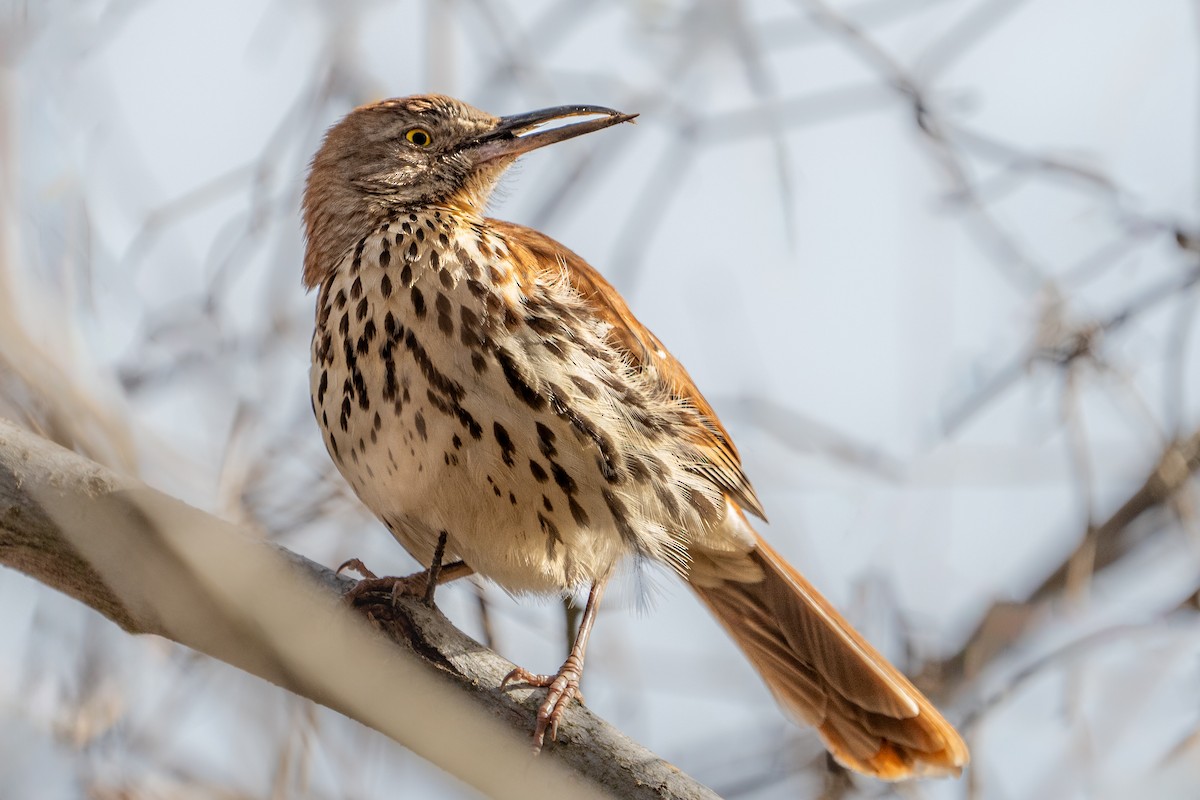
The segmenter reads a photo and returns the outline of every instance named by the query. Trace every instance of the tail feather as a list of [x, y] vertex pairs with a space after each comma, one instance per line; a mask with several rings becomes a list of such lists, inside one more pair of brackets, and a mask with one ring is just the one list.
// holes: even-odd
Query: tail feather
[[779, 701], [796, 716], [814, 726], [835, 758], [846, 767], [890, 781], [920, 776], [958, 775], [970, 756], [959, 734], [909, 681], [861, 637], [800, 574], [758, 536], [750, 556], [764, 577], [757, 582], [692, 582], [692, 586], [753, 663]]

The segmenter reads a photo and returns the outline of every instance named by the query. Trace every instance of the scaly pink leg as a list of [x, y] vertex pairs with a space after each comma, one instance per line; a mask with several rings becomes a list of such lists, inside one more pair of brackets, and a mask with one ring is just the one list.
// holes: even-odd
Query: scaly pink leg
[[582, 696], [579, 689], [587, 645], [607, 579], [602, 579], [594, 584], [591, 588], [577, 634], [568, 657], [555, 675], [543, 675], [531, 673], [520, 667], [515, 668], [504, 679], [501, 684], [502, 691], [511, 681], [548, 689], [546, 697], [539, 709], [534, 734], [534, 754], [538, 753], [544, 744], [545, 734], [549, 730], [551, 741], [556, 739], [560, 720], [571, 700], [577, 697], [582, 703]]

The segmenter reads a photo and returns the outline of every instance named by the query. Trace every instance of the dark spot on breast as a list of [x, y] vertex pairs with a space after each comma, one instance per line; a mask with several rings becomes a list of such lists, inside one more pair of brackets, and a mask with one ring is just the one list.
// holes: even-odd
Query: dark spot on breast
[[360, 276], [356, 276], [351, 286], [350, 294], [351, 298], [356, 300], [362, 297], [363, 291], [363, 284]]
[[642, 434], [652, 441], [660, 440], [667, 430], [666, 421], [642, 408], [632, 407], [630, 411], [630, 417], [633, 422], [642, 429]]
[[525, 324], [538, 334], [545, 336], [556, 334], [561, 330], [562, 324], [556, 320], [550, 319], [546, 317], [531, 314], [525, 316]]
[[467, 287], [470, 292], [477, 297], [482, 297], [488, 293], [487, 287], [481, 282], [475, 279], [469, 279], [467, 282]]
[[551, 502], [547, 496], [543, 494], [542, 497], [543, 506], [547, 512], [553, 512], [553, 506]]
[[411, 290], [411, 302], [414, 308], [414, 312], [418, 318], [423, 318], [426, 314], [426, 306], [423, 294], [418, 287], [413, 286]]
[[431, 388], [455, 402], [460, 402], [466, 392], [462, 386], [439, 371], [433, 364], [424, 348], [416, 338], [411, 329], [406, 332], [404, 342]]
[[446, 289], [451, 289], [454, 287], [455, 283], [453, 276], [447, 269], [443, 268], [439, 272], [439, 279], [442, 285]]
[[638, 483], [643, 483], [650, 479], [651, 476], [649, 470], [643, 461], [631, 455], [626, 458], [626, 464], [632, 479]]
[[351, 402], [349, 396], [345, 396], [342, 403], [339, 423], [341, 428], [344, 432], [348, 432], [348, 426], [349, 416], [351, 412]]
[[339, 332], [343, 337], [349, 334], [349, 314], [344, 312], [339, 322]]
[[389, 276], [385, 274], [382, 277], [380, 281], [380, 290], [381, 294], [385, 299], [391, 296], [393, 289], [392, 282]]
[[451, 304], [448, 298], [442, 292], [438, 292], [435, 302], [435, 307], [438, 313], [438, 326], [442, 333], [448, 336], [453, 335], [453, 324], [450, 316]]
[[411, 268], [408, 264], [405, 264], [400, 273], [400, 281], [403, 286], [410, 287], [414, 284], [413, 274]]
[[438, 270], [440, 262], [440, 255], [436, 249], [431, 249], [428, 257], [431, 269]]
[[358, 302], [356, 309], [356, 317], [359, 322], [365, 319], [369, 310], [369, 303], [368, 298], [364, 297]]
[[658, 478], [665, 478], [667, 474], [668, 470], [666, 463], [660, 458], [652, 453], [646, 453], [643, 458], [644, 461]]
[[514, 506], [517, 505], [517, 500], [514, 493], [510, 491], [508, 495], [510, 502], [510, 504]]
[[386, 244], [386, 240], [384, 240], [383, 245], [378, 257], [379, 266], [386, 269], [390, 264], [391, 256]]
[[[382, 392], [382, 396], [385, 402], [391, 402], [395, 400], [399, 389], [395, 361], [392, 352], [392, 345], [390, 341], [385, 346], [386, 354], [384, 354], [385, 382]], [[397, 414], [400, 412], [402, 404], [397, 403], [396, 408]]]
[[598, 464], [602, 475], [609, 484], [621, 484], [622, 477], [618, 467], [620, 456], [611, 438], [608, 434], [599, 429], [591, 419], [564, 401], [565, 395], [560, 387], [552, 383], [548, 387], [551, 398], [551, 407], [557, 416], [569, 423], [581, 439], [590, 440], [595, 444], [600, 453]]
[[472, 365], [476, 373], [482, 374], [487, 369], [487, 363], [483, 355], [478, 352], [473, 352], [471, 356]]
[[641, 553], [643, 549], [631, 522], [627, 509], [623, 501], [608, 489], [603, 489], [602, 495], [613, 519], [619, 535], [635, 552]]
[[354, 383], [360, 408], [364, 410], [369, 409], [370, 402], [363, 375], [361, 371], [355, 369], [353, 372]]
[[527, 405], [535, 411], [544, 409], [546, 405], [546, 398], [539, 394], [526, 380], [517, 366], [511, 354], [503, 348], [497, 348], [495, 352], [496, 357], [500, 364], [506, 380], [514, 394]]
[[333, 359], [332, 352], [332, 334], [327, 331], [322, 334], [318, 349], [317, 355], [319, 360], [322, 364], [331, 364]]
[[414, 422], [415, 428], [422, 441], [427, 441], [428, 439], [426, 424], [422, 411], [418, 410], [414, 417]]
[[548, 536], [547, 545], [547, 552], [550, 558], [554, 557], [556, 545], [562, 542], [561, 536], [556, 525], [549, 519], [540, 512], [537, 515], [541, 529]]
[[404, 327], [398, 323], [393, 313], [389, 310], [385, 315], [384, 324], [384, 330], [390, 342], [395, 342], [402, 338], [404, 331]]
[[571, 379], [572, 383], [583, 395], [589, 399], [595, 400], [599, 395], [599, 389], [594, 383], [578, 375], [571, 375]]
[[513, 466], [514, 462], [515, 445], [506, 429], [499, 421], [494, 423], [493, 432], [501, 451], [502, 460], [508, 466]]
[[578, 525], [587, 527], [590, 523], [590, 519], [585, 511], [576, 500], [574, 496], [568, 496], [569, 508], [573, 518]]
[[323, 403], [325, 394], [328, 387], [328, 374], [327, 370], [322, 370], [318, 386], [317, 399], [318, 403]]
[[460, 309], [461, 340], [463, 345], [473, 348], [483, 347], [487, 341], [481, 330], [479, 317], [475, 312], [463, 305]]
[[452, 445], [456, 450], [461, 449], [463, 443], [461, 439], [457, 433], [452, 436]]
[[373, 431], [379, 431], [382, 425], [382, 421], [381, 416], [377, 410], [374, 415], [373, 422]]
[[426, 234], [423, 228], [417, 227], [415, 233], [416, 239], [420, 242], [424, 242]]
[[558, 463], [554, 461], [550, 461], [551, 469], [552, 474], [556, 483], [565, 494], [570, 495], [575, 493], [577, 489], [576, 482], [568, 472]]
[[419, 249], [416, 241], [411, 241], [406, 252], [406, 257], [408, 261], [416, 261], [419, 253]]
[[529, 463], [531, 473], [535, 479], [540, 483], [545, 483], [549, 478], [549, 477], [544, 468], [535, 460], [531, 459]]
[[541, 422], [536, 422], [536, 429], [539, 441], [539, 450], [545, 456], [549, 458], [557, 454], [557, 450], [555, 446], [556, 436], [554, 432]]
[[344, 309], [347, 303], [347, 297], [344, 289], [339, 289], [334, 300], [336, 306], [338, 310]]
[[436, 410], [459, 421], [462, 426], [467, 429], [470, 435], [477, 440], [481, 437], [482, 431], [481, 427], [474, 417], [454, 399], [444, 398], [436, 393], [431, 389], [427, 389], [427, 398]]

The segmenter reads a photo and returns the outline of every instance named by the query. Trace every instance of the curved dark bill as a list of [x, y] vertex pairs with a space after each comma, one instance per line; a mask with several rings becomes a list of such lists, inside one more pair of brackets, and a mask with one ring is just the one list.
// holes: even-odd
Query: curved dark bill
[[[471, 148], [478, 162], [509, 156], [515, 156], [551, 144], [633, 120], [638, 114], [625, 114], [609, 108], [587, 105], [573, 105], [543, 109], [531, 112], [503, 117], [493, 130], [479, 137], [472, 143]], [[593, 118], [581, 122], [564, 125], [540, 132], [536, 129], [548, 123], [576, 116], [588, 116]]]

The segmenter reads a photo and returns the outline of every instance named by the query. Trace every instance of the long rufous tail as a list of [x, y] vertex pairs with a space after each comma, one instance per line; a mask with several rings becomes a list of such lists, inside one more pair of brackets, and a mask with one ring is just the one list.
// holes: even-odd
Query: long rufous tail
[[844, 766], [885, 780], [958, 775], [970, 757], [962, 738], [910, 681], [869, 645], [795, 569], [759, 537], [751, 557], [763, 572], [763, 580], [749, 584], [727, 580], [714, 585], [691, 585], [754, 665], [780, 703], [798, 717], [816, 728], [833, 756]]

